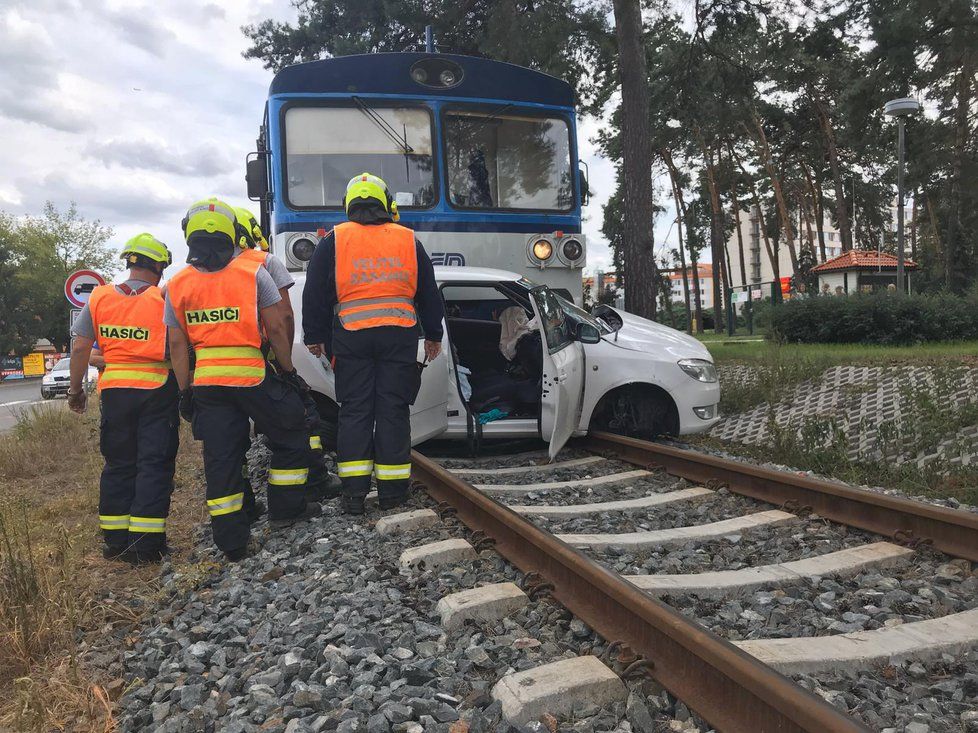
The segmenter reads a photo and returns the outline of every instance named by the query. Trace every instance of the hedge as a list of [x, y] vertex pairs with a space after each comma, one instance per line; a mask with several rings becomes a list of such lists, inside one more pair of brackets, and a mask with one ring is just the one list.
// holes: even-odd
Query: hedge
[[821, 296], [787, 302], [773, 309], [769, 338], [784, 343], [860, 343], [890, 345], [905, 345], [929, 341], [965, 340], [978, 339], [978, 297], [973, 293], [963, 297], [947, 294], [901, 296], [893, 293], [883, 292], [869, 295]]

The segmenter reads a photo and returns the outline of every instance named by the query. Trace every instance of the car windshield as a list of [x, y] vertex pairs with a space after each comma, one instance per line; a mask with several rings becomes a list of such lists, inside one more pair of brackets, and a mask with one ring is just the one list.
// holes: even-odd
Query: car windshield
[[475, 110], [453, 110], [446, 113], [444, 120], [446, 163], [450, 202], [457, 207], [484, 209], [513, 209], [569, 211], [573, 204], [573, 188], [568, 124], [564, 119]]
[[431, 136], [431, 117], [428, 110], [416, 107], [374, 107], [362, 102], [360, 107], [290, 107], [285, 114], [285, 128], [287, 195], [289, 203], [296, 207], [341, 207], [348, 180], [361, 173], [368, 172], [383, 178], [400, 208], [433, 206], [435, 196]]
[[68, 371], [70, 367], [70, 357], [66, 357], [61, 359], [56, 363], [52, 369], [52, 371]]

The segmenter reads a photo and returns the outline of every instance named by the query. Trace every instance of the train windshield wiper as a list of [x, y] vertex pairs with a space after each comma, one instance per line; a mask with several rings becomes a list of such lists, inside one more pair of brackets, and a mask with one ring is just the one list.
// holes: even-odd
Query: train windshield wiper
[[353, 95], [352, 99], [359, 109], [380, 128], [383, 133], [400, 148], [401, 152], [405, 155], [413, 154], [414, 150], [407, 142], [406, 132], [402, 135], [383, 118], [377, 111], [372, 108], [361, 98]]

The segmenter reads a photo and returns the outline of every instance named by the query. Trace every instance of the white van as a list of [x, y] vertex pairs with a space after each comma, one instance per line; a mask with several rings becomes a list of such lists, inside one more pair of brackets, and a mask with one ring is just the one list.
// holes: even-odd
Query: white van
[[[469, 267], [435, 267], [435, 273], [446, 307], [446, 328], [442, 354], [424, 369], [421, 388], [412, 410], [412, 442], [416, 444], [434, 437], [468, 439], [476, 444], [486, 437], [540, 437], [549, 442], [551, 455], [555, 455], [571, 436], [584, 435], [590, 428], [646, 438], [661, 434], [688, 434], [706, 431], [717, 421], [720, 390], [712, 358], [701, 342], [671, 328], [603, 305], [596, 308], [593, 316], [545, 287], [508, 271]], [[326, 421], [336, 420], [334, 376], [324, 359], [313, 357], [301, 342], [301, 293], [305, 277], [299, 274], [292, 300], [296, 304], [297, 338], [292, 357], [301, 376], [307, 381]], [[521, 308], [526, 317], [517, 319], [530, 345], [539, 344], [537, 365], [523, 365], [506, 358], [500, 348], [501, 316], [508, 324]], [[419, 362], [424, 358], [419, 340]]]

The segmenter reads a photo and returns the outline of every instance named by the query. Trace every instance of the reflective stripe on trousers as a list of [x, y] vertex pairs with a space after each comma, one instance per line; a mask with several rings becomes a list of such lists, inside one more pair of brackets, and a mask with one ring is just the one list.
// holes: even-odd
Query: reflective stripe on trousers
[[308, 474], [308, 468], [279, 469], [269, 468], [268, 481], [269, 485], [280, 486], [296, 486], [303, 485], [307, 482]]
[[243, 491], [232, 495], [207, 500], [207, 505], [210, 516], [213, 517], [225, 515], [239, 511], [243, 508], [244, 495]]
[[356, 461], [351, 461], [339, 462], [337, 465], [339, 478], [361, 476], [369, 476], [373, 473], [374, 463], [372, 460], [358, 460]]
[[165, 533], [166, 518], [156, 518], [131, 516], [129, 520], [129, 524], [128, 528], [131, 533]]
[[375, 466], [375, 475], [378, 481], [387, 480], [404, 480], [410, 478], [411, 464], [383, 464], [377, 463]]
[[107, 530], [128, 530], [130, 515], [99, 515], [99, 523], [100, 529]]

